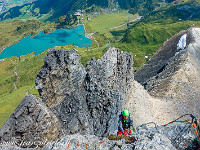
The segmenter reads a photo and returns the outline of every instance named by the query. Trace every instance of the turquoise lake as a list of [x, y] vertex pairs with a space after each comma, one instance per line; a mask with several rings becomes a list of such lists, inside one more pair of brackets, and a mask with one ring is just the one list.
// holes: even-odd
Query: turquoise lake
[[16, 44], [13, 45], [5, 49], [0, 55], [0, 59], [12, 57], [10, 56], [18, 56], [25, 55], [30, 53], [35, 52], [36, 55], [41, 53], [49, 48], [51, 48], [55, 46], [60, 46], [64, 45], [73, 44], [79, 47], [89, 47], [92, 45], [92, 41], [89, 39], [85, 37], [85, 31], [83, 25], [80, 25], [75, 28], [67, 29], [58, 29], [55, 31], [51, 33], [46, 34], [46, 36], [41, 30], [40, 34], [37, 35], [31, 39], [31, 35], [28, 36], [23, 39]]

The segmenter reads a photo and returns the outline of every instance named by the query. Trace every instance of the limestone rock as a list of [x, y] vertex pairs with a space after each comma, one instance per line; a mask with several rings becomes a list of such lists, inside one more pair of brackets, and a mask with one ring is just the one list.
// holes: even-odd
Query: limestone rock
[[98, 136], [105, 136], [113, 132], [116, 128], [118, 116], [122, 108], [122, 103], [127, 100], [127, 96], [130, 91], [130, 84], [133, 79], [133, 71], [132, 67], [133, 63], [133, 59], [132, 55], [126, 52], [122, 52], [118, 49], [114, 48], [110, 48], [104, 55], [102, 58], [97, 60], [94, 58], [88, 62], [85, 69], [79, 61], [80, 57], [75, 50], [70, 51], [51, 49], [45, 58], [45, 64], [42, 69], [38, 74], [36, 81], [36, 86], [39, 91], [42, 98], [56, 115], [58, 117], [63, 129], [66, 134], [74, 134], [78, 133], [85, 134], [94, 134]]
[[77, 89], [79, 89], [82, 85], [85, 78], [85, 70], [83, 66], [80, 62], [81, 57], [77, 54], [75, 50], [68, 51], [62, 50], [50, 49], [52, 50], [49, 50], [47, 55], [44, 59], [45, 64], [44, 65], [41, 70], [38, 74], [36, 80], [36, 89], [38, 89], [42, 99], [44, 100], [47, 105], [47, 106], [51, 107], [56, 105], [60, 103], [64, 98], [68, 96], [72, 93]]
[[1, 143], [6, 142], [12, 142], [16, 145], [20, 146], [21, 147], [37, 147], [36, 143], [41, 142], [39, 143], [44, 142], [43, 144], [40, 144], [41, 147], [45, 145], [45, 141], [52, 141], [58, 138], [60, 129], [60, 126], [58, 121], [56, 117], [45, 105], [40, 98], [37, 98], [33, 96], [26, 96], [21, 102], [14, 112], [1, 129], [0, 132], [0, 141]]
[[[137, 71], [135, 75], [135, 80], [142, 84], [151, 96], [161, 99], [164, 101], [169, 101], [175, 107], [174, 111], [175, 110], [179, 116], [186, 113], [193, 113], [198, 119], [200, 116], [199, 112], [200, 104], [200, 98], [199, 100], [200, 94], [200, 58], [200, 28], [194, 27], [186, 31], [182, 31], [174, 36], [163, 45], [143, 68]], [[183, 35], [187, 35], [186, 38], [186, 47], [182, 50], [177, 48], [177, 44], [179, 40]]]
[[195, 146], [197, 146], [197, 145], [193, 145], [193, 141], [195, 140], [196, 136], [196, 134], [191, 122], [187, 122], [189, 123], [174, 123], [170, 124], [167, 126], [158, 126], [153, 128], [149, 128], [146, 126], [144, 126], [137, 128], [136, 140], [134, 144], [136, 150], [150, 149], [154, 150], [159, 149], [172, 150], [179, 149], [177, 150], [188, 149], [195, 149]]
[[57, 142], [50, 144], [43, 148], [43, 150], [66, 150], [64, 149], [72, 150], [76, 149], [78, 150], [91, 149], [102, 150], [100, 149], [107, 150], [111, 150], [109, 149], [118, 150], [122, 149], [125, 150], [132, 150], [134, 146], [133, 144], [126, 144], [127, 140], [123, 139], [119, 141], [113, 141], [106, 138], [100, 138], [96, 136], [92, 135], [82, 135], [76, 134], [74, 135], [66, 135], [63, 137]]
[[[124, 137], [120, 140], [110, 140], [107, 138], [103, 138], [92, 135], [82, 135], [78, 134], [70, 135], [66, 135], [59, 139], [57, 142], [51, 143], [44, 147], [43, 150], [62, 150], [67, 149], [71, 150], [76, 149], [80, 150], [85, 149], [94, 149], [101, 150], [99, 149], [111, 150], [109, 149], [118, 150], [133, 150], [131, 149], [140, 150], [174, 150], [179, 149], [177, 150], [188, 149], [196, 149], [195, 145], [191, 145], [196, 136], [194, 129], [191, 125], [190, 123], [175, 123], [167, 126], [159, 126], [151, 128], [146, 128], [148, 127], [142, 126], [137, 128], [137, 132], [132, 134], [133, 135], [127, 135], [133, 140], [127, 141]], [[184, 128], [184, 132], [180, 132], [183, 130]], [[187, 127], [192, 127], [190, 128]]]

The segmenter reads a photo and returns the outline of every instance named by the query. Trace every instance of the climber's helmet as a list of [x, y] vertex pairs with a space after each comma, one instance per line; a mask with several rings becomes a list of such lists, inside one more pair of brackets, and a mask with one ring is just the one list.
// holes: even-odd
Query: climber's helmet
[[128, 110], [123, 110], [122, 114], [125, 120], [127, 120], [129, 116], [129, 114]]

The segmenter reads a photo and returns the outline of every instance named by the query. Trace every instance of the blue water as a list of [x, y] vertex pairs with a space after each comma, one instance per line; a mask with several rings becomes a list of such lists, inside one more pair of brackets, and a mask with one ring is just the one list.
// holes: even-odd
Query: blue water
[[85, 33], [83, 25], [80, 25], [75, 28], [69, 29], [59, 29], [51, 33], [45, 35], [45, 34], [41, 32], [33, 38], [31, 40], [31, 35], [30, 35], [18, 42], [18, 43], [7, 48], [0, 54], [0, 59], [7, 58], [13, 56], [18, 56], [25, 55], [30, 53], [35, 52], [36, 55], [39, 54], [44, 51], [55, 46], [61, 46], [71, 44], [73, 44], [79, 47], [89, 47], [92, 45], [92, 41], [89, 39], [85, 37]]

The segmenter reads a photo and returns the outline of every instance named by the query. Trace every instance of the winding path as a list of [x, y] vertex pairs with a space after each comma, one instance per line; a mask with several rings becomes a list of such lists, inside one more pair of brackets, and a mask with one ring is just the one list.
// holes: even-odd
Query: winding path
[[[89, 50], [85, 50], [82, 52], [89, 51], [95, 50], [99, 48], [99, 43], [98, 42], [92, 35], [97, 33], [98, 32], [109, 30], [111, 30], [115, 29], [120, 28], [128, 24], [129, 23], [134, 22], [141, 19], [143, 17], [141, 16], [137, 16], [135, 19], [130, 21], [118, 26], [114, 27], [101, 30], [91, 33], [85, 33], [86, 38], [93, 39], [94, 39], [98, 46], [98, 48], [93, 49]], [[85, 26], [83, 23], [84, 29], [86, 32]], [[110, 41], [109, 42], [110, 44]]]

